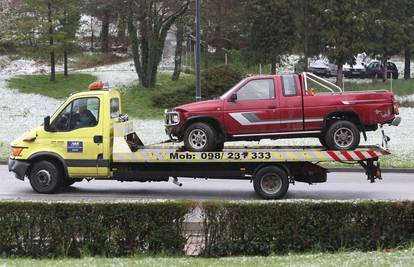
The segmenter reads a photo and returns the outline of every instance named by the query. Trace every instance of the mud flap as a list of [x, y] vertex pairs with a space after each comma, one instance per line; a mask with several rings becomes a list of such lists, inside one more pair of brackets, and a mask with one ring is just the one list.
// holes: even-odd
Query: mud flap
[[382, 175], [380, 166], [380, 162], [378, 162], [378, 158], [372, 158], [374, 159], [369, 159], [365, 162], [366, 161], [359, 161], [359, 164], [364, 168], [366, 172], [367, 178], [371, 183], [375, 183], [375, 180], [378, 179], [382, 180]]

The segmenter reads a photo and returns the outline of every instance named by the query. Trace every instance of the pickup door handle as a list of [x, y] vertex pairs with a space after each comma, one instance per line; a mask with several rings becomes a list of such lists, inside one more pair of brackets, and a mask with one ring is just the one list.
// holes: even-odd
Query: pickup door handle
[[93, 137], [94, 143], [98, 144], [103, 143], [103, 136], [102, 135], [98, 135]]
[[268, 106], [268, 109], [276, 109], [276, 106], [272, 105]]

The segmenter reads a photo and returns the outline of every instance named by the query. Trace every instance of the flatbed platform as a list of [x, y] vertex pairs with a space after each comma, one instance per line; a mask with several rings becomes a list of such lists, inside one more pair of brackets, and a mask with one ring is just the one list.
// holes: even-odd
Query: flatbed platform
[[371, 159], [377, 159], [381, 156], [390, 154], [389, 152], [377, 146], [362, 146], [353, 151], [333, 151], [327, 150], [321, 146], [229, 146], [218, 152], [192, 152], [184, 151], [183, 147], [175, 146], [143, 146], [138, 143], [132, 144], [126, 140], [128, 135], [135, 134], [132, 130], [132, 125], [128, 122], [114, 124], [113, 162], [126, 163], [136, 162], [137, 163], [179, 163], [202, 162], [211, 162], [215, 163], [226, 162], [319, 162], [342, 161], [365, 161]]

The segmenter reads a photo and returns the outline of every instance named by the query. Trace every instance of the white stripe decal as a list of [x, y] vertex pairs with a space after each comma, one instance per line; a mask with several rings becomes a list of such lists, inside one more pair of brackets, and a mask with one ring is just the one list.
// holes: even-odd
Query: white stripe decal
[[[244, 115], [243, 117], [243, 113], [229, 113], [229, 115], [239, 123], [244, 126], [251, 125], [257, 125], [278, 124], [283, 124], [298, 123], [302, 123], [304, 119], [296, 119], [276, 120], [264, 120], [256, 122], [252, 122], [248, 120]], [[307, 118], [309, 119], [305, 119], [305, 122], [322, 122], [324, 118]], [[250, 113], [256, 113], [254, 112], [247, 112]]]

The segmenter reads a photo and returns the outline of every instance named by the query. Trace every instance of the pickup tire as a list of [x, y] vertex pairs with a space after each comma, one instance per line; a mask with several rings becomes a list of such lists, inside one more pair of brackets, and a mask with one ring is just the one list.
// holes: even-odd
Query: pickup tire
[[254, 176], [253, 181], [254, 189], [257, 194], [264, 199], [279, 199], [283, 198], [288, 190], [289, 186], [289, 180], [287, 175], [285, 171], [280, 168], [276, 166], [266, 166], [259, 170]]
[[360, 131], [356, 125], [353, 122], [345, 120], [340, 120], [331, 124], [326, 133], [326, 138], [325, 136], [326, 144], [326, 148], [332, 150], [353, 150], [359, 146], [360, 140]]
[[62, 182], [62, 176], [61, 172], [57, 166], [53, 162], [49, 161], [39, 161], [34, 164], [30, 171], [29, 176], [30, 183], [34, 191], [43, 194], [48, 194], [56, 192], [61, 186]]
[[198, 152], [202, 152], [215, 151], [217, 148], [217, 134], [214, 128], [210, 125], [206, 123], [201, 122], [197, 122], [190, 125], [186, 130], [184, 136], [184, 142], [185, 148], [189, 151]]

